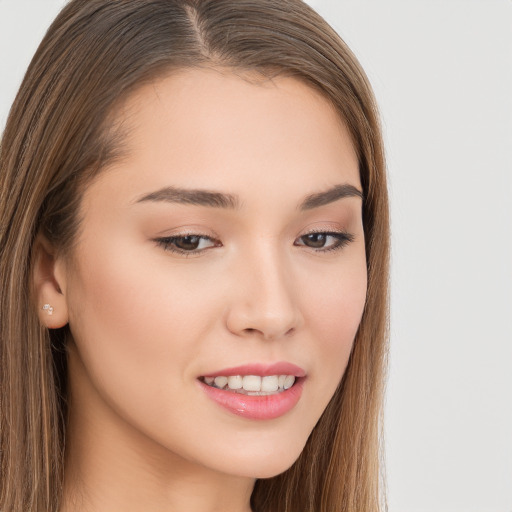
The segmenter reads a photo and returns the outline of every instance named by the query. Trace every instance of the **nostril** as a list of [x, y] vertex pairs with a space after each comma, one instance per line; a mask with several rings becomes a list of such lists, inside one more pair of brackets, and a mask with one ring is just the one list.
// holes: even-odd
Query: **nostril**
[[[247, 335], [251, 335], [255, 333], [260, 333], [263, 337], [266, 340], [278, 338], [279, 336], [275, 334], [270, 334], [262, 330], [255, 328], [245, 328], [244, 331]], [[286, 331], [283, 335], [287, 337], [290, 336], [295, 332], [295, 328], [293, 327]]]

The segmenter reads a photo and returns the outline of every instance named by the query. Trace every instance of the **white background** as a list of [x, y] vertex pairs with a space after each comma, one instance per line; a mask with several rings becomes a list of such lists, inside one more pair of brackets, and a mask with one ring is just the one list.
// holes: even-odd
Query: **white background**
[[[512, 0], [310, 0], [311, 4], [332, 24], [356, 53], [372, 81], [382, 112], [389, 166], [393, 235], [391, 364], [386, 411], [386, 435], [389, 512], [512, 512]], [[30, 59], [49, 24], [64, 2], [60, 0], [0, 0], [0, 127], [4, 126], [7, 112]]]

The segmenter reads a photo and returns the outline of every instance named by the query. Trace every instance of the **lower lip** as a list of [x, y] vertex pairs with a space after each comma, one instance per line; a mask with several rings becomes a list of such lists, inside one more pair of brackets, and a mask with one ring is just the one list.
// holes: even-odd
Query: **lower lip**
[[298, 402], [302, 393], [304, 378], [298, 378], [293, 386], [287, 390], [272, 395], [260, 396], [253, 396], [220, 389], [210, 386], [200, 381], [198, 381], [205, 393], [218, 404], [228, 410], [232, 413], [249, 419], [262, 420], [274, 419], [283, 416], [292, 409]]

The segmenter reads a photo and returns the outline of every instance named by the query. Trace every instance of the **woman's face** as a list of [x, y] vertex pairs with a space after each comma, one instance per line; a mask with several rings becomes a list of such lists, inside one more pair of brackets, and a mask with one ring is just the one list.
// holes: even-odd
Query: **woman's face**
[[342, 378], [366, 300], [366, 265], [358, 161], [347, 130], [327, 101], [309, 87], [289, 77], [257, 82], [214, 70], [186, 70], [144, 87], [131, 97], [118, 116], [127, 134], [127, 158], [102, 172], [85, 191], [81, 207], [82, 226], [72, 260], [61, 262], [61, 289], [67, 303], [69, 322], [74, 341], [69, 348], [71, 412], [92, 449], [99, 436], [136, 453], [139, 449], [160, 467], [200, 466], [224, 474], [265, 478], [284, 471], [295, 461]]

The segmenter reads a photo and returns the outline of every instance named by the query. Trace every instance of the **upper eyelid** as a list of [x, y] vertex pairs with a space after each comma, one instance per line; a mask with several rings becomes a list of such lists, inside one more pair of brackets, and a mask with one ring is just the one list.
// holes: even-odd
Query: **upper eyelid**
[[[158, 238], [166, 238], [170, 239], [175, 238], [180, 238], [190, 236], [194, 236], [203, 237], [211, 239], [216, 239], [221, 238], [215, 234], [207, 234], [198, 230], [198, 231], [191, 230], [189, 231], [185, 231], [174, 234], [164, 235]], [[340, 228], [334, 228], [329, 227], [325, 228], [317, 228], [306, 231], [297, 237], [299, 238], [306, 235], [315, 233], [336, 234], [346, 234], [349, 232], [347, 230]]]
[[188, 237], [197, 237], [202, 239], [206, 239], [215, 243], [221, 242], [220, 241], [219, 237], [211, 235], [207, 235], [203, 233], [190, 231], [191, 232], [186, 232], [174, 234], [158, 236], [152, 239], [153, 241], [160, 242], [167, 241], [171, 241]]
[[299, 236], [304, 236], [310, 234], [318, 233], [333, 234], [343, 234], [347, 233], [347, 231], [342, 229], [336, 229], [329, 228], [325, 229], [313, 229], [308, 231], [301, 235]]
[[[204, 233], [193, 231], [186, 231], [182, 233], [173, 234], [156, 238], [158, 240], [170, 240], [175, 239], [184, 238], [188, 236], [196, 236], [201, 238], [205, 238], [212, 241], [221, 241], [217, 235], [208, 235]], [[296, 238], [300, 238], [311, 234], [317, 234], [315, 233], [324, 234], [351, 235], [347, 230], [341, 229], [336, 229], [329, 228], [325, 229], [315, 229], [309, 230], [301, 234]]]
[[299, 239], [303, 237], [307, 236], [311, 234], [324, 234], [330, 236], [342, 236], [346, 237], [346, 241], [354, 241], [355, 237], [353, 233], [343, 229], [320, 229], [316, 230], [313, 230], [306, 232], [298, 237], [297, 238]]

